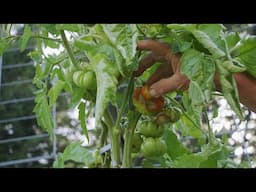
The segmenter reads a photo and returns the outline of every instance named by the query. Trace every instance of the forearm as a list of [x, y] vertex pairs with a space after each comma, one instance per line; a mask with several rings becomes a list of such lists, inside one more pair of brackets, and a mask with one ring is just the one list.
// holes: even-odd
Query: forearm
[[238, 73], [233, 75], [237, 83], [237, 85], [239, 93], [240, 101], [251, 110], [255, 112], [256, 112], [256, 79], [245, 73]]
[[[239, 94], [240, 102], [246, 106], [251, 110], [255, 112], [256, 112], [256, 79], [246, 73], [237, 73], [233, 75], [235, 79], [237, 84]], [[215, 76], [215, 81], [216, 89], [219, 91], [221, 91], [221, 89], [219, 81], [216, 75]]]

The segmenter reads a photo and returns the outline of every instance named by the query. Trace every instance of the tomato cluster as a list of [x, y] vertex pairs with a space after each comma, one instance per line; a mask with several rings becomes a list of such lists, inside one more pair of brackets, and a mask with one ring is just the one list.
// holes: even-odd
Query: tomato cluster
[[179, 108], [175, 107], [170, 107], [166, 109], [164, 108], [165, 106], [165, 102], [164, 97], [161, 96], [157, 98], [152, 97], [149, 93], [149, 89], [147, 85], [146, 85], [142, 87], [138, 87], [134, 90], [133, 97], [133, 102], [139, 112], [145, 115], [155, 115], [155, 120], [157, 124], [167, 123], [168, 122], [173, 123], [179, 120], [181, 115], [181, 111]]
[[144, 156], [148, 158], [152, 158], [157, 157], [164, 155], [164, 153], [166, 153], [167, 148], [165, 143], [161, 138], [161, 137], [163, 134], [165, 129], [163, 125], [159, 125], [154, 122], [151, 120], [140, 120], [137, 125], [137, 129], [140, 134], [143, 135], [144, 140], [141, 146], [141, 150]]
[[[173, 123], [179, 120], [181, 116], [181, 110], [176, 107], [166, 107], [164, 97], [155, 98], [150, 95], [148, 86], [144, 85], [146, 86], [141, 87], [137, 87], [134, 91], [133, 96], [133, 101], [138, 111], [144, 115], [150, 116], [144, 120], [141, 119], [137, 124], [136, 130], [137, 132], [135, 138], [142, 140], [143, 137], [143, 143], [140, 142], [141, 148], [140, 146], [141, 151], [146, 158], [154, 158], [159, 157], [165, 154], [167, 150], [167, 146], [164, 140], [160, 139], [164, 133], [166, 127], [162, 124], [169, 123]], [[136, 147], [134, 146], [134, 145], [139, 143], [132, 142], [132, 149]], [[138, 150], [138, 145], [137, 147], [137, 152]], [[139, 136], [140, 133], [140, 138]]]

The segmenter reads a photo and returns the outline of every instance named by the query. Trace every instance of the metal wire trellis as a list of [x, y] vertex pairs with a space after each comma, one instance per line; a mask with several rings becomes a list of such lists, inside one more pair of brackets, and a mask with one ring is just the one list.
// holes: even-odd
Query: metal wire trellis
[[[21, 103], [28, 102], [33, 102], [35, 97], [33, 96], [29, 97], [15, 98], [2, 99], [3, 88], [15, 86], [15, 90], [17, 87], [22, 91], [23, 84], [32, 84], [32, 79], [19, 80], [7, 82], [3, 82], [3, 75], [5, 70], [14, 70], [21, 67], [23, 71], [27, 67], [33, 68], [34, 64], [32, 60], [22, 63], [11, 63], [5, 66], [4, 60], [3, 62], [3, 55], [0, 59], [0, 107], [9, 105], [14, 104], [17, 108]], [[37, 154], [36, 156], [26, 155], [27, 157], [24, 158], [10, 159], [2, 161], [0, 159], [0, 167], [10, 167], [15, 165], [29, 163], [39, 161], [43, 159], [45, 160], [54, 159], [57, 155], [56, 156], [57, 150], [57, 143], [56, 136], [55, 134], [52, 142], [51, 152], [49, 153]], [[43, 138], [49, 140], [49, 135], [46, 133], [35, 133], [31, 135], [21, 136], [12, 138], [4, 137], [0, 135], [0, 149], [12, 144], [15, 143], [27, 141], [35, 141]], [[13, 116], [6, 118], [1, 118], [5, 114], [1, 115], [0, 113], [0, 130], [2, 128], [1, 125], [6, 124], [12, 124], [13, 127], [17, 129], [32, 129], [32, 127], [24, 127], [26, 126], [19, 127], [15, 127], [14, 123], [22, 121], [31, 121], [31, 120], [35, 121], [36, 117], [31, 110], [31, 114], [25, 114], [21, 116]], [[57, 127], [56, 119], [56, 106], [54, 106], [52, 112], [54, 118], [54, 134]], [[4, 54], [13, 52], [17, 52], [19, 50], [16, 48], [12, 48], [7, 50]], [[33, 47], [29, 47], [28, 50], [33, 49]]]

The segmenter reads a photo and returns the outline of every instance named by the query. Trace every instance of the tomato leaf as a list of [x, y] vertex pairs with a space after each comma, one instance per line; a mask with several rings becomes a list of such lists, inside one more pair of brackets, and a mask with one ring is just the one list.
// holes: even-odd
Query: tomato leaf
[[89, 113], [85, 113], [85, 103], [82, 101], [79, 105], [78, 107], [79, 111], [79, 117], [78, 117], [80, 121], [81, 127], [83, 131], [83, 132], [85, 135], [89, 143], [89, 138], [88, 131], [86, 126], [86, 122], [87, 116], [85, 115]]
[[58, 24], [57, 26], [56, 24], [56, 29], [59, 30], [65, 30], [73, 32], [81, 32], [81, 26], [78, 24]]
[[56, 35], [60, 35], [60, 32], [57, 28], [57, 24], [40, 24], [40, 28], [41, 26], [43, 30], [44, 29], [48, 34], [48, 32], [53, 34]]
[[207, 160], [207, 156], [205, 156], [201, 154], [185, 154], [185, 155], [178, 157], [173, 163], [173, 167], [176, 168], [199, 168], [201, 163], [206, 160]]
[[224, 69], [223, 68], [223, 63], [222, 63], [218, 60], [216, 60], [216, 65], [218, 70], [220, 82], [222, 90], [222, 92], [224, 96], [231, 108], [238, 116], [242, 121], [244, 119], [242, 111], [240, 105], [240, 101], [237, 86], [236, 82], [232, 74], [233, 73], [229, 73], [224, 76], [225, 75], [221, 74]]
[[[186, 51], [182, 54], [181, 60], [182, 64], [181, 68], [181, 72], [185, 74], [192, 82], [192, 84], [190, 87], [190, 92], [188, 93], [192, 94], [195, 93], [196, 95], [194, 96], [190, 95], [191, 99], [192, 99], [192, 103], [197, 103], [201, 100], [201, 104], [205, 99], [206, 101], [210, 100], [212, 88], [213, 88], [213, 79], [215, 71], [215, 66], [211, 59], [210, 59], [203, 54], [203, 53], [198, 51], [194, 49], [190, 49]], [[197, 90], [202, 90], [197, 93], [196, 89]], [[199, 96], [201, 97], [197, 97], [197, 95]], [[191, 91], [194, 90], [196, 91]]]
[[256, 67], [255, 63], [256, 57], [256, 36], [251, 36], [247, 38], [242, 40], [240, 43], [241, 43], [235, 50], [233, 54], [241, 63], [242, 64], [246, 66], [248, 73], [249, 73], [254, 77], [256, 78]]
[[97, 94], [96, 98], [97, 98], [96, 102], [95, 111], [95, 117], [96, 125], [100, 123], [100, 119], [102, 116], [105, 110], [108, 103], [110, 102], [115, 105], [116, 103], [116, 97], [117, 83], [118, 83], [115, 72], [113, 64], [108, 60], [101, 55], [100, 54], [95, 57], [93, 61], [92, 60], [94, 70], [96, 74], [97, 84]]
[[202, 31], [198, 30], [193, 30], [193, 32], [192, 32], [196, 39], [213, 55], [213, 57], [217, 59], [218, 58], [225, 56], [225, 52], [224, 52], [220, 49], [218, 47], [214, 41], [208, 36], [208, 34]]
[[56, 103], [56, 101], [63, 88], [65, 84], [65, 82], [60, 80], [58, 80], [56, 84], [53, 86], [51, 88], [48, 93], [49, 99], [49, 107], [53, 107], [54, 103]]
[[241, 39], [238, 32], [229, 32], [231, 33], [226, 33], [225, 36], [226, 41], [228, 45], [228, 48], [231, 49], [237, 45], [237, 44], [240, 40]]
[[145, 38], [158, 39], [163, 37], [161, 36], [165, 36], [165, 35], [169, 30], [169, 29], [165, 27], [167, 26], [164, 24], [137, 24], [136, 26], [138, 30], [143, 37], [143, 38], [147, 37]]
[[88, 55], [88, 57], [93, 57], [93, 54], [94, 56], [97, 52], [97, 48], [98, 48], [95, 44], [95, 42], [94, 44], [91, 38], [90, 38], [86, 40], [81, 38], [82, 39], [76, 39], [74, 42], [74, 46], [75, 46], [81, 50], [85, 51], [86, 55]]
[[55, 162], [53, 166], [56, 168], [64, 168], [65, 166], [65, 162], [69, 160], [76, 161], [74, 162], [82, 163], [87, 166], [89, 166], [95, 162], [96, 160], [93, 154], [93, 152], [86, 148], [81, 146], [81, 142], [74, 142], [67, 146], [62, 154], [59, 154], [59, 155]]
[[60, 43], [53, 40], [48, 39], [44, 39], [43, 42], [45, 47], [49, 47], [55, 49], [59, 48], [60, 47]]
[[181, 131], [182, 135], [185, 136], [191, 136], [197, 138], [201, 138], [202, 136], [202, 132], [200, 128], [201, 127], [200, 124], [196, 121], [198, 121], [198, 119], [195, 114], [188, 113], [189, 118], [186, 116], [185, 115], [181, 116], [180, 120], [176, 123], [177, 130]]
[[136, 45], [137, 38], [138, 32], [137, 34], [137, 29], [135, 24], [128, 24], [130, 25], [124, 24], [104, 24], [103, 27], [104, 32], [112, 43], [118, 49], [128, 65], [135, 55], [136, 53], [136, 49], [137, 43]]
[[40, 126], [49, 133], [51, 139], [53, 139], [53, 127], [54, 127], [52, 114], [51, 113], [51, 109], [48, 102], [46, 92], [42, 90], [41, 91], [37, 91], [35, 100], [36, 104], [33, 111], [34, 112], [36, 113], [37, 121]]
[[179, 30], [186, 30], [190, 31], [195, 29], [196, 28], [196, 24], [169, 24], [166, 26], [170, 29]]
[[7, 39], [3, 38], [0, 38], [0, 55], [2, 55], [7, 47], [8, 47], [8, 43]]
[[129, 65], [133, 64], [133, 60], [136, 53], [136, 48], [137, 44], [136, 43], [138, 34], [137, 29], [135, 24], [128, 24], [130, 25], [124, 24], [104, 24], [100, 26], [102, 27], [102, 29], [105, 34], [105, 38], [107, 38], [106, 42], [110, 44], [114, 49], [113, 51], [116, 59], [116, 63], [118, 67], [119, 71], [123, 76], [127, 76], [127, 72], [128, 68]]
[[41, 64], [42, 62], [42, 56], [41, 52], [37, 51], [30, 51], [32, 52], [28, 52], [30, 53], [28, 54], [31, 58], [36, 64]]
[[33, 33], [30, 28], [30, 26], [26, 24], [24, 30], [24, 32], [20, 39], [20, 50], [22, 53], [25, 49], [29, 40], [31, 37]]
[[164, 135], [164, 139], [167, 145], [167, 154], [174, 160], [180, 156], [184, 155], [185, 154], [190, 154], [191, 152], [184, 146], [183, 145], [178, 139], [176, 135], [174, 134], [172, 130], [168, 129], [167, 129]]
[[219, 165], [219, 161], [225, 160], [228, 158], [229, 152], [228, 148], [218, 140], [216, 138], [214, 142], [215, 143], [210, 143], [204, 146], [202, 146], [202, 150], [201, 154], [205, 155], [207, 158], [208, 159], [202, 162], [201, 161], [200, 168], [217, 168]]
[[196, 104], [198, 106], [203, 105], [205, 100], [204, 97], [203, 93], [200, 87], [195, 81], [191, 81], [189, 87], [189, 94], [191, 98], [192, 102], [192, 103], [195, 107]]
[[223, 51], [225, 51], [225, 45], [223, 39], [222, 40], [223, 30], [226, 28], [221, 24], [199, 24], [197, 27], [197, 29], [207, 34], [217, 47]]
[[173, 167], [178, 168], [217, 168], [219, 164], [218, 165], [218, 161], [220, 161], [224, 159], [227, 159], [229, 152], [225, 145], [222, 144], [219, 140], [215, 139], [213, 143], [209, 143], [205, 145], [203, 145], [200, 152], [192, 154], [186, 154], [179, 157], [174, 161], [173, 166]]

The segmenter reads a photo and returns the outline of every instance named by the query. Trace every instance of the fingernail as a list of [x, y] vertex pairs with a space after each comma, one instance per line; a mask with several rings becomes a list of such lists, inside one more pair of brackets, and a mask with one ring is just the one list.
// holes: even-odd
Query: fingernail
[[157, 93], [155, 89], [151, 89], [150, 88], [149, 93], [152, 97], [157, 97]]

